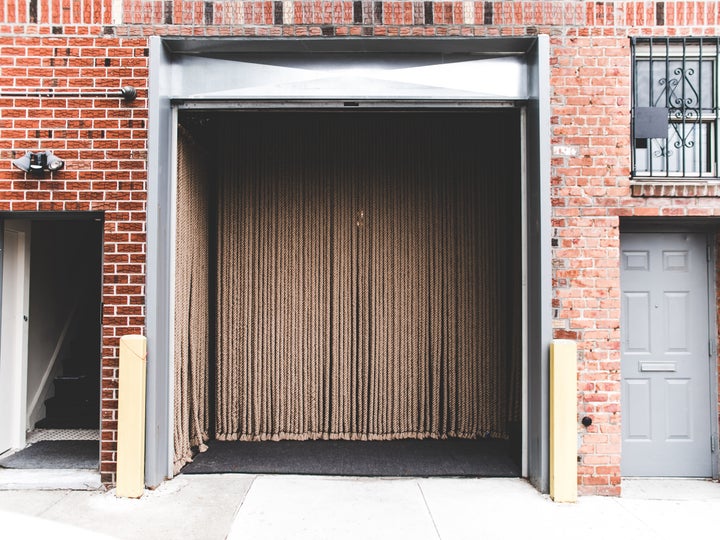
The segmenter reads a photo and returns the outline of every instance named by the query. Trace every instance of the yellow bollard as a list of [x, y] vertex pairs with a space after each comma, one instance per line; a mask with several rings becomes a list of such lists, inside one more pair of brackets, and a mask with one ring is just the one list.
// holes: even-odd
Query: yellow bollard
[[550, 495], [555, 502], [576, 502], [577, 498], [577, 347], [575, 341], [565, 340], [554, 340], [551, 345], [550, 354]]
[[116, 496], [135, 498], [141, 497], [144, 491], [145, 408], [146, 386], [146, 340], [145, 336], [121, 336], [120, 343], [117, 451], [117, 471]]

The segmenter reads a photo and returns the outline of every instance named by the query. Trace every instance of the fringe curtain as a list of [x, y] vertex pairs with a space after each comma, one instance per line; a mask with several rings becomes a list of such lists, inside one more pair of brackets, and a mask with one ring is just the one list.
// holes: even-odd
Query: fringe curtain
[[[510, 122], [458, 116], [451, 121], [441, 114], [408, 115], [246, 114], [240, 119], [219, 121], [217, 193], [217, 228], [216, 437], [221, 440], [338, 439], [369, 440], [490, 436], [507, 437], [509, 422], [519, 418], [520, 394], [519, 330], [518, 218], [510, 213], [518, 204], [517, 130]], [[190, 444], [205, 437], [201, 422], [191, 418]], [[196, 254], [189, 238], [181, 242], [183, 250]], [[193, 192], [194, 205], [204, 204], [201, 194]], [[192, 386], [199, 374], [191, 373], [186, 384]], [[190, 297], [194, 314], [201, 306]], [[202, 323], [191, 314], [189, 325]]]
[[203, 443], [208, 440], [209, 424], [208, 405], [209, 332], [208, 289], [209, 282], [208, 213], [207, 180], [204, 176], [205, 160], [199, 147], [188, 132], [180, 126], [178, 133], [176, 253], [175, 295], [174, 416], [174, 469], [175, 473], [192, 458], [192, 447], [203, 449]]

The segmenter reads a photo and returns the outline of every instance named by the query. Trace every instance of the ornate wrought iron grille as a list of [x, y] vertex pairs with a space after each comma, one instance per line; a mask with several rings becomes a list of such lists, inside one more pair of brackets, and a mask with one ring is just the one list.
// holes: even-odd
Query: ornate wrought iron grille
[[636, 178], [708, 179], [718, 177], [718, 104], [717, 87], [720, 52], [720, 37], [699, 38], [632, 38], [633, 91], [632, 114], [632, 175]]

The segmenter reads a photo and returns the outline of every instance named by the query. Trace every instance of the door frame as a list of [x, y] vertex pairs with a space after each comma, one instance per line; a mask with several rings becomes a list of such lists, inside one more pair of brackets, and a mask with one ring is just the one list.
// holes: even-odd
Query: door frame
[[[13, 348], [8, 353], [14, 380], [10, 401], [10, 451], [23, 448], [26, 442], [27, 378], [28, 350], [28, 326], [27, 319], [29, 307], [30, 277], [30, 250], [31, 234], [29, 221], [21, 219], [13, 220], [9, 224], [0, 217], [0, 306], [5, 307], [2, 294], [4, 290], [9, 284], [4, 284], [6, 265], [13, 265], [15, 283], [22, 280], [21, 294], [8, 317], [12, 317], [16, 320], [25, 319], [22, 325], [22, 335], [13, 340]], [[6, 255], [5, 242], [5, 234], [9, 229], [18, 234], [19, 244], [18, 258], [10, 261]], [[7, 343], [3, 338], [3, 331], [7, 331], [8, 322], [0, 311], [0, 342]], [[0, 354], [4, 351], [0, 347]]]
[[624, 233], [686, 233], [701, 234], [705, 236], [707, 248], [707, 270], [708, 310], [707, 317], [710, 340], [709, 381], [711, 429], [711, 454], [712, 478], [716, 480], [720, 479], [720, 447], [718, 440], [720, 433], [720, 402], [719, 385], [720, 369], [718, 353], [718, 308], [720, 303], [718, 297], [718, 252], [717, 243], [720, 239], [720, 217], [698, 218], [686, 218], [682, 217], [666, 218], [644, 218], [629, 217], [620, 219], [620, 239]]
[[[31, 233], [33, 221], [92, 221], [104, 223], [105, 218], [104, 212], [90, 211], [49, 212], [26, 211], [2, 211], [0, 215], [0, 307], [2, 307], [2, 292], [4, 287], [3, 278], [4, 266], [7, 262], [4, 247], [4, 233], [9, 221], [12, 224], [19, 224], [18, 228], [24, 235], [24, 285], [23, 300], [25, 316], [29, 316], [31, 287], [32, 287], [30, 270], [31, 266]], [[14, 367], [20, 370], [21, 385], [16, 389], [14, 400], [18, 403], [12, 414], [17, 414], [14, 424], [18, 423], [16, 431], [14, 449], [22, 449], [26, 444], [27, 410], [27, 387], [29, 324], [25, 324], [22, 340], [22, 354], [19, 364]], [[99, 297], [102, 305], [102, 295], [103, 265], [101, 259], [100, 266], [100, 284]], [[100, 257], [104, 252], [104, 240], [101, 240], [100, 245], [96, 246], [100, 251]], [[102, 307], [100, 313], [100, 337], [102, 350]], [[0, 311], [0, 342], [2, 339], [3, 323]], [[102, 364], [99, 368], [102, 381]], [[101, 395], [101, 387], [96, 389]], [[100, 408], [97, 415], [101, 416]]]

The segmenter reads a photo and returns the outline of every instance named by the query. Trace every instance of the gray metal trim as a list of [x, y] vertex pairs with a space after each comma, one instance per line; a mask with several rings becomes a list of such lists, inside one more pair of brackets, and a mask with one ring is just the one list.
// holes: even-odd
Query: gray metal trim
[[420, 100], [328, 100], [248, 100], [200, 98], [176, 98], [171, 100], [171, 105], [180, 110], [243, 110], [266, 109], [307, 109], [327, 110], [331, 108], [342, 109], [386, 109], [409, 108], [445, 108], [450, 109], [485, 108], [515, 108], [525, 104], [525, 100], [510, 101], [502, 100], [497, 101], [485, 100], [430, 100], [426, 101]]
[[103, 211], [10, 211], [2, 211], [0, 214], [0, 219], [15, 220], [48, 221], [48, 220], [57, 221], [88, 220], [105, 220]]
[[528, 239], [527, 235], [528, 229], [528, 215], [527, 208], [528, 204], [527, 191], [528, 174], [527, 151], [527, 106], [521, 108], [520, 122], [521, 168], [521, 189], [520, 193], [521, 231], [521, 283], [522, 289], [521, 293], [522, 311], [521, 321], [522, 357], [522, 411], [521, 476], [528, 478], [528, 349]]
[[169, 53], [213, 57], [242, 53], [285, 54], [306, 55], [310, 53], [334, 53], [343, 54], [350, 53], [405, 54], [478, 54], [489, 56], [526, 55], [535, 45], [537, 37], [525, 36], [512, 37], [485, 37], [409, 38], [405, 37], [393, 38], [342, 37], [334, 38], [312, 37], [264, 38], [250, 37], [163, 37], [163, 44]]
[[[712, 406], [711, 417], [712, 422], [711, 429], [711, 434], [716, 444], [710, 446], [714, 455], [711, 456], [712, 472], [712, 477], [716, 480], [720, 479], [720, 450], [717, 443], [720, 433], [720, 425], [717, 421], [720, 417], [718, 378], [718, 353], [717, 346], [712, 346], [710, 358], [711, 367], [710, 378], [710, 397]], [[708, 307], [709, 334], [711, 339], [717, 340], [718, 333], [717, 316], [717, 280], [716, 276], [717, 244], [717, 233], [707, 233], [708, 255], [708, 294], [709, 298]]]
[[720, 216], [679, 216], [675, 217], [620, 217], [620, 233], [633, 232], [706, 232], [711, 233], [715, 231], [720, 231]]
[[184, 38], [165, 38], [164, 42], [171, 53], [172, 99], [237, 101], [258, 100], [278, 101], [351, 100], [376, 100], [389, 102], [396, 100], [521, 100], [527, 98], [526, 55], [535, 38], [476, 38], [396, 39], [392, 38], [354, 39], [271, 39], [213, 38], [202, 39]]
[[169, 375], [169, 343], [172, 314], [169, 310], [171, 292], [169, 287], [170, 279], [170, 251], [175, 243], [170, 233], [172, 200], [170, 196], [171, 166], [168, 159], [170, 155], [171, 113], [167, 85], [170, 60], [160, 37], [151, 37], [149, 41], [150, 57], [149, 73], [148, 166], [146, 305], [147, 366], [145, 467], [145, 484], [150, 487], [156, 486], [171, 475], [168, 465], [170, 458], [169, 451], [171, 426], [168, 422], [171, 407], [169, 396], [172, 381]]
[[528, 396], [526, 407], [528, 446], [528, 479], [538, 490], [545, 493], [549, 491], [549, 349], [552, 336], [551, 318], [552, 294], [551, 265], [552, 261], [550, 228], [551, 220], [550, 185], [550, 98], [549, 43], [548, 36], [540, 35], [537, 40], [536, 46], [529, 54], [529, 93], [532, 97], [528, 104], [527, 131], [528, 174], [527, 191], [528, 228], [527, 233], [528, 281]]

